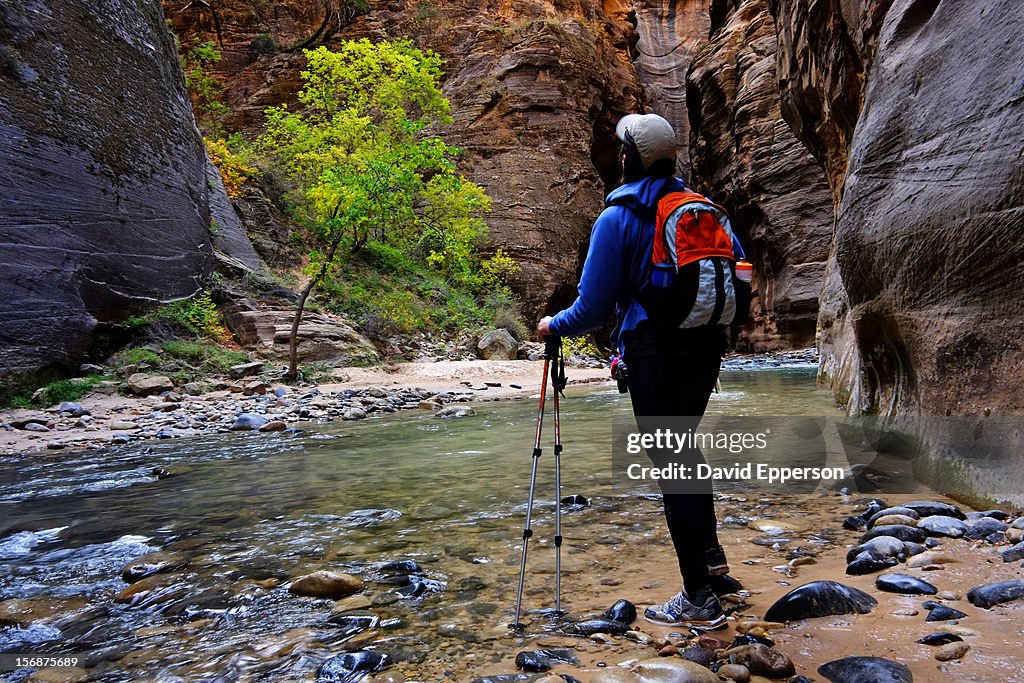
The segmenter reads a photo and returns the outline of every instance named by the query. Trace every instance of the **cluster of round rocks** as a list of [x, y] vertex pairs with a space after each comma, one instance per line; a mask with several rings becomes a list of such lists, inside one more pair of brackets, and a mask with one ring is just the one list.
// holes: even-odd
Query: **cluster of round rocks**
[[[169, 391], [143, 399], [143, 403], [114, 409], [107, 415], [94, 415], [80, 404], [68, 402], [48, 411], [3, 422], [3, 429], [35, 432], [48, 440], [47, 447], [53, 449], [86, 445], [97, 447], [151, 438], [164, 439], [242, 431], [296, 431], [294, 423], [342, 420], [361, 420], [373, 415], [408, 410], [430, 410], [439, 418], [465, 417], [475, 414], [469, 406], [448, 404], [469, 402], [477, 397], [476, 392], [436, 392], [418, 388], [386, 389], [378, 387], [325, 393], [315, 388], [298, 392], [283, 386], [273, 387], [256, 381], [247, 385], [244, 392], [191, 396]], [[111, 432], [100, 437], [96, 432]]]

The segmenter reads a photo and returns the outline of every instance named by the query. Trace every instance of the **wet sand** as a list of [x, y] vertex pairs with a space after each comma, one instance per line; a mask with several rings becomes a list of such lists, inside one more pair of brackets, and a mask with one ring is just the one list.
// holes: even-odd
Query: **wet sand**
[[[830, 579], [866, 591], [880, 603], [869, 614], [825, 617], [796, 622], [769, 634], [778, 648], [793, 660], [797, 673], [819, 681], [817, 666], [843, 656], [866, 655], [888, 658], [910, 666], [916, 681], [1024, 681], [1024, 658], [1019, 651], [1024, 634], [1024, 605], [1020, 601], [988, 610], [976, 608], [965, 599], [943, 602], [970, 615], [949, 630], [966, 629], [978, 635], [963, 635], [972, 648], [962, 661], [942, 663], [934, 659], [935, 648], [915, 643], [922, 636], [946, 629], [946, 622], [924, 622], [928, 612], [920, 604], [936, 597], [900, 595], [878, 591], [873, 584], [880, 572], [864, 576], [846, 576], [845, 555], [862, 533], [840, 529], [844, 517], [864, 508], [851, 502], [864, 496], [811, 495], [766, 498], [756, 503], [758, 516], [793, 525], [803, 531], [785, 536], [794, 540], [775, 549], [750, 542], [764, 533], [726, 523], [719, 532], [734, 575], [750, 592], [749, 607], [733, 615], [738, 619], [762, 618], [766, 610], [789, 590], [814, 580]], [[635, 602], [640, 613], [645, 605], [662, 602], [679, 588], [679, 575], [663, 523], [653, 503], [649, 504], [640, 529], [623, 528], [623, 543], [613, 553], [569, 519], [566, 530], [569, 564], [585, 559], [606, 569], [589, 569], [563, 578], [564, 604], [574, 614], [598, 614], [621, 597]], [[510, 649], [503, 663], [474, 672], [495, 674], [515, 671], [514, 659], [517, 651], [552, 645], [573, 647], [582, 663], [577, 666], [560, 665], [553, 670], [588, 682], [601, 668], [655, 656], [664, 642], [680, 643], [685, 640], [684, 628], [652, 625], [639, 617], [633, 628], [651, 636], [655, 644], [646, 647], [619, 636], [613, 646], [584, 639], [546, 636], [501, 639]], [[958, 539], [942, 539], [940, 550], [961, 559], [937, 572], [898, 566], [888, 571], [909, 574], [933, 583], [940, 592], [953, 591], [964, 597], [972, 586], [1024, 577], [1019, 563], [1002, 563], [997, 546]], [[797, 547], [819, 553], [815, 563], [797, 567], [791, 578], [771, 569], [785, 563], [785, 553]], [[528, 598], [530, 607], [548, 606], [553, 590], [553, 578], [533, 575], [530, 584], [538, 593]], [[751, 502], [724, 499], [717, 504], [719, 518], [751, 515]], [[925, 499], [956, 503], [942, 496], [917, 494], [880, 496], [890, 504]], [[728, 628], [710, 634], [728, 643], [735, 637], [737, 620], [730, 618]], [[622, 581], [618, 586], [602, 585], [601, 580]]]

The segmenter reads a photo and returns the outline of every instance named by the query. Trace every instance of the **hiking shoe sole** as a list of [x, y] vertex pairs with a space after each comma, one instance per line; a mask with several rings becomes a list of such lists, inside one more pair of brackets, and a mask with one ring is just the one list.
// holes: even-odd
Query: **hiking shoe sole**
[[664, 626], [683, 626], [710, 631], [722, 629], [727, 625], [727, 619], [724, 613], [709, 621], [685, 620], [672, 621], [655, 619], [650, 617], [645, 613], [644, 618], [648, 623]]

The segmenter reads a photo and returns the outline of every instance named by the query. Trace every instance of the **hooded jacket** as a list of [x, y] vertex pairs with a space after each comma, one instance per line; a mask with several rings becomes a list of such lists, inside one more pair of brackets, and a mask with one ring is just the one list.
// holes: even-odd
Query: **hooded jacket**
[[[620, 323], [617, 341], [621, 352], [623, 335], [648, 319], [647, 311], [636, 301], [637, 292], [650, 278], [650, 261], [655, 231], [655, 217], [659, 198], [670, 192], [689, 190], [682, 179], [674, 177], [664, 178], [646, 177], [641, 180], [619, 186], [607, 196], [604, 209], [593, 226], [588, 252], [578, 286], [578, 296], [572, 306], [554, 316], [550, 323], [551, 333], [558, 336], [577, 336], [606, 324], [614, 311]], [[742, 250], [736, 240], [737, 257], [742, 257]]]

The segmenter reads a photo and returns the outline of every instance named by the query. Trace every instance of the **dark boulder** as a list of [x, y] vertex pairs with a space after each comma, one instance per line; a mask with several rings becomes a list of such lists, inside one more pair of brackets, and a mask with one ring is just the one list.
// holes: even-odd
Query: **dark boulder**
[[381, 671], [389, 665], [389, 658], [385, 653], [369, 650], [358, 650], [329, 658], [323, 662], [317, 671], [317, 683], [360, 683], [370, 674]]
[[967, 592], [968, 602], [977, 607], [988, 609], [995, 605], [1020, 599], [1024, 596], [1024, 580], [1011, 580], [974, 587]]
[[1013, 562], [1024, 559], [1024, 541], [1023, 541], [1011, 547], [1000, 550], [1000, 554], [1004, 563]]
[[620, 635], [629, 630], [629, 626], [622, 622], [604, 618], [593, 617], [568, 624], [562, 627], [562, 632], [573, 635], [588, 636], [598, 633], [604, 633], [614, 635]]
[[1006, 531], [1010, 526], [1001, 520], [986, 516], [978, 519], [971, 525], [964, 537], [969, 540], [982, 540], [993, 534]]
[[967, 617], [966, 613], [937, 602], [928, 600], [922, 605], [929, 613], [925, 620], [927, 622], [948, 621], [960, 619]]
[[860, 590], [832, 581], [815, 581], [793, 589], [773, 604], [765, 614], [765, 620], [779, 622], [793, 621], [808, 618], [833, 615], [850, 614], [866, 614], [877, 605], [877, 601], [870, 595]]
[[913, 679], [911, 671], [906, 665], [882, 658], [862, 656], [852, 656], [828, 662], [820, 666], [817, 671], [831, 683], [912, 683]]
[[940, 646], [952, 642], [963, 641], [962, 637], [958, 635], [945, 632], [936, 632], [927, 635], [915, 641], [919, 644], [922, 644], [930, 646]]
[[900, 562], [894, 557], [884, 557], [870, 551], [866, 551], [859, 554], [847, 565], [846, 574], [853, 576], [865, 575], [897, 566]]
[[909, 575], [901, 574], [884, 574], [876, 578], [875, 585], [879, 590], [886, 592], [905, 594], [920, 594], [933, 595], [937, 593], [937, 588], [928, 582]]
[[864, 552], [868, 552], [875, 556], [883, 558], [894, 558], [901, 559], [906, 553], [906, 544], [901, 540], [892, 536], [883, 536], [885, 535], [872, 538], [847, 552], [846, 562], [851, 562]]
[[966, 519], [966, 516], [959, 507], [947, 503], [936, 501], [913, 501], [899, 506], [913, 510], [922, 518], [933, 516], [939, 516], [952, 517], [961, 520]]
[[617, 601], [602, 614], [603, 618], [627, 624], [631, 624], [636, 620], [637, 614], [635, 606], [629, 600], [621, 599]]
[[515, 661], [517, 666], [525, 671], [538, 672], [548, 671], [556, 665], [561, 663], [570, 664], [576, 664], [580, 661], [575, 657], [572, 650], [568, 648], [554, 648], [518, 652]]
[[963, 536], [968, 530], [967, 524], [959, 519], [954, 517], [943, 515], [933, 515], [922, 518], [918, 522], [918, 528], [921, 529], [930, 536], [958, 538]]
[[868, 527], [868, 523], [863, 517], [857, 516], [850, 516], [845, 519], [842, 525], [843, 529], [854, 531], [865, 531]]

